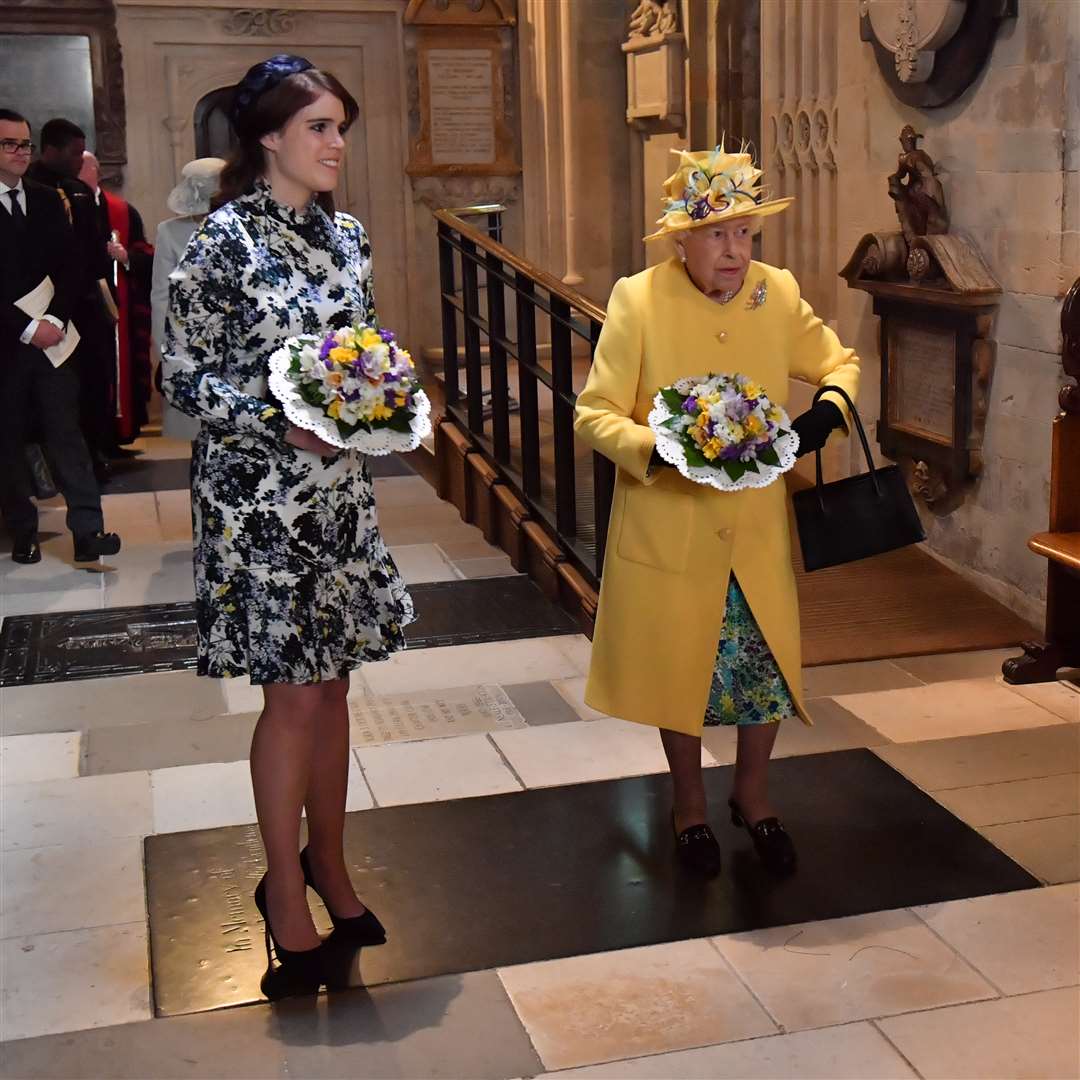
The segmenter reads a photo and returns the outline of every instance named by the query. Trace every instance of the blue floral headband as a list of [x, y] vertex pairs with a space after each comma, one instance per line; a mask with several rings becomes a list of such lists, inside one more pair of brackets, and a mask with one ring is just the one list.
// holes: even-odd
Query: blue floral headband
[[313, 64], [305, 58], [289, 54], [278, 54], [251, 67], [236, 87], [230, 112], [234, 129], [240, 132], [244, 117], [259, 98], [288, 77], [313, 68]]

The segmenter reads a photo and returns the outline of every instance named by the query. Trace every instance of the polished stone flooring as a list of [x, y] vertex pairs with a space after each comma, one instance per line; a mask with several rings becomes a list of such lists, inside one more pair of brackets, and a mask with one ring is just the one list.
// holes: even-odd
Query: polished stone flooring
[[[1066, 686], [1006, 687], [999, 679], [1001, 651], [814, 667], [806, 675], [815, 727], [783, 729], [776, 752], [812, 775], [814, 755], [851, 751], [872, 755], [1039, 880], [1039, 887], [927, 903], [905, 898], [899, 883], [892, 906], [826, 919], [796, 916], [788, 923], [569, 955], [323, 995], [318, 999], [155, 1018], [151, 988], [144, 846], [147, 838], [254, 822], [245, 756], [260, 694], [242, 679], [216, 684], [179, 671], [0, 689], [2, 912], [0, 916], [0, 1075], [8, 1077], [532, 1077], [555, 1074], [621, 1077], [1075, 1077], [1080, 1074], [1080, 696]], [[456, 800], [527, 800], [537, 791], [624, 781], [663, 770], [659, 741], [651, 731], [600, 716], [582, 701], [590, 643], [578, 635], [413, 650], [353, 676], [350, 807], [359, 823], [390, 808], [422, 808], [434, 818]], [[106, 495], [109, 524], [125, 533], [125, 551], [92, 572], [74, 567], [59, 504], [44, 510], [45, 561], [25, 568], [0, 559], [3, 614], [85, 610], [190, 600], [190, 524], [183, 490]], [[383, 531], [410, 583], [512, 574], [512, 567], [415, 475], [375, 480]], [[723, 767], [734, 760], [734, 733], [718, 729], [705, 736], [706, 761]], [[148, 458], [180, 460], [182, 448], [158, 440], [145, 444]], [[788, 825], [796, 836], [818, 828], [801, 803]], [[856, 882], [861, 862], [852, 857], [838, 873]], [[718, 791], [713, 825], [727, 830]], [[454, 934], [454, 921], [416, 931]], [[581, 917], [603, 916], [596, 902]], [[735, 889], [730, 874], [716, 888]]]

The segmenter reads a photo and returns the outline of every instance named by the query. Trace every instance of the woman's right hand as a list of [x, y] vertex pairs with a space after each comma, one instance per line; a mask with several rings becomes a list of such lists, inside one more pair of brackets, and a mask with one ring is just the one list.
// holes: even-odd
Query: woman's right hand
[[333, 457], [341, 452], [341, 448], [333, 445], [323, 440], [313, 433], [304, 429], [291, 425], [285, 436], [285, 441], [298, 449], [317, 454], [322, 457]]

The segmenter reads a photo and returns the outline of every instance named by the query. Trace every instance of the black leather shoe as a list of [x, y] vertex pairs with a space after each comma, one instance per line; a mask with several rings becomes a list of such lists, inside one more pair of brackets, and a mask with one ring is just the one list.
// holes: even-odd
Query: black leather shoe
[[22, 564], [33, 564], [41, 561], [41, 551], [37, 533], [31, 533], [14, 539], [11, 554], [12, 561]]
[[[264, 937], [267, 959], [267, 969], [260, 983], [261, 990], [268, 999], [275, 1000], [289, 996], [317, 994], [320, 987], [325, 981], [322, 943], [313, 949], [296, 951], [286, 950], [278, 944], [269, 920], [266, 896], [265, 873], [254, 891], [255, 904], [264, 921]], [[279, 966], [275, 967], [273, 961], [275, 957]]]
[[79, 534], [74, 537], [74, 562], [91, 562], [102, 556], [109, 556], [118, 553], [121, 548], [121, 538], [116, 534], [99, 531], [95, 533]]
[[705, 877], [714, 877], [720, 873], [722, 863], [720, 847], [710, 827], [706, 824], [697, 824], [689, 827], [676, 835], [677, 852], [682, 863], [689, 869]]
[[350, 917], [337, 917], [329, 907], [315, 883], [306, 846], [300, 853], [300, 863], [304, 876], [305, 884], [320, 896], [332, 921], [335, 933], [340, 939], [356, 945], [367, 946], [375, 946], [385, 944], [387, 939], [385, 928], [370, 909], [366, 910], [363, 915]]
[[745, 827], [753, 842], [756, 851], [761, 861], [770, 872], [780, 875], [792, 872], [797, 865], [797, 855], [792, 841], [780, 820], [775, 817], [764, 818], [752, 825], [747, 822], [733, 797], [728, 804], [731, 811], [732, 824], [737, 827]]

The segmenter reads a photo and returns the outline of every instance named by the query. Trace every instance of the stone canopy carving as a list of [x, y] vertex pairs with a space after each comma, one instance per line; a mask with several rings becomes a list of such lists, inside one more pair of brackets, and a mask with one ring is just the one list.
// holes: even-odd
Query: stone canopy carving
[[988, 58], [1000, 22], [1006, 17], [1015, 17], [1017, 0], [860, 0], [860, 37], [873, 45], [880, 70], [898, 98], [907, 104], [927, 108], [941, 106], [953, 100], [969, 87]]

